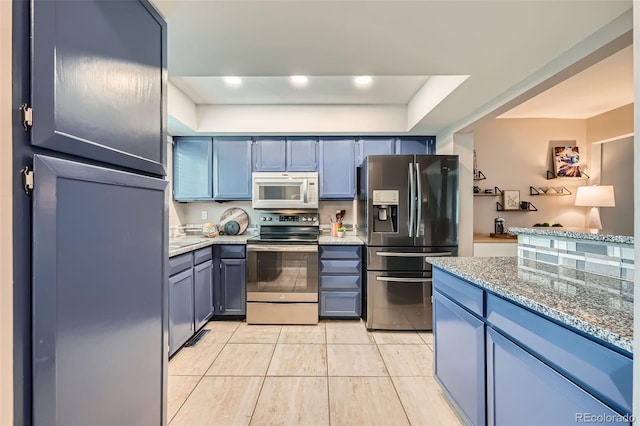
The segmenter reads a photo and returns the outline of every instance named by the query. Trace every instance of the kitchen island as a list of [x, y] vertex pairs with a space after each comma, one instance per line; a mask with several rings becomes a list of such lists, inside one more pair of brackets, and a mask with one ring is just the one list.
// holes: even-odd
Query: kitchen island
[[[519, 253], [529, 257], [461, 258], [427, 258], [433, 266], [435, 376], [463, 419], [470, 424], [521, 424], [630, 423], [632, 392], [633, 304], [633, 281], [555, 264], [552, 258], [560, 258], [557, 244], [530, 240], [543, 235], [530, 233], [519, 244]], [[579, 248], [587, 248], [587, 253], [573, 253], [574, 257], [585, 256], [591, 261], [588, 243], [633, 245], [633, 240], [581, 239]], [[578, 236], [552, 234], [553, 239], [575, 238]], [[548, 262], [533, 260], [538, 254]], [[606, 255], [598, 254], [595, 258], [604, 261]], [[623, 250], [610, 252], [621, 256]]]

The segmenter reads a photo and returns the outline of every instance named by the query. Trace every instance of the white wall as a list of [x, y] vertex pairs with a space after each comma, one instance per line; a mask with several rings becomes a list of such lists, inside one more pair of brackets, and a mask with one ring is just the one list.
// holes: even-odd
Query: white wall
[[[478, 167], [488, 179], [473, 182], [483, 189], [498, 186], [501, 190], [520, 190], [520, 200], [532, 202], [538, 210], [532, 212], [518, 211], [496, 212], [496, 201], [502, 202], [501, 197], [474, 197], [474, 233], [487, 234], [493, 231], [494, 218], [498, 216], [505, 218], [507, 228], [513, 226], [530, 227], [536, 223], [547, 222], [551, 224], [560, 223], [567, 228], [584, 228], [585, 222], [586, 208], [574, 206], [577, 186], [588, 184], [586, 179], [568, 179], [546, 180], [546, 170], [553, 170], [551, 159], [551, 147], [560, 144], [554, 141], [574, 141], [580, 149], [581, 162], [588, 165], [590, 148], [586, 141], [586, 120], [534, 119], [494, 119], [476, 128], [474, 132], [474, 144], [477, 155]], [[530, 186], [538, 187], [543, 186], [551, 187], [564, 186], [574, 194], [567, 196], [529, 196]]]
[[12, 212], [12, 199], [11, 195], [12, 181], [12, 173], [11, 78], [12, 50], [11, 46], [12, 34], [12, 1], [0, 1], [0, 207], [0, 263], [0, 425], [13, 425], [13, 293]]
[[474, 209], [473, 198], [473, 163], [474, 133], [453, 134], [453, 154], [459, 156], [459, 229], [459, 248], [458, 252], [459, 256], [473, 256], [473, 235], [474, 231], [473, 226]]

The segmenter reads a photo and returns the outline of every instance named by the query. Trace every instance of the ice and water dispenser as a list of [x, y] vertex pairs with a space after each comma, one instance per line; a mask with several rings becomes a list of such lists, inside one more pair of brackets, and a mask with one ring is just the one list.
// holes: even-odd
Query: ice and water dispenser
[[373, 190], [373, 198], [372, 202], [373, 212], [373, 232], [397, 232], [398, 226], [398, 211], [399, 191], [395, 190]]

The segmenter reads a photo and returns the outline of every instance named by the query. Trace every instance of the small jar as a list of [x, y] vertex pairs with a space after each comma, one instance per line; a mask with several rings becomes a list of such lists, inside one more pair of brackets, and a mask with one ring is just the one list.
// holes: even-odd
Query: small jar
[[498, 217], [494, 219], [494, 233], [497, 234], [504, 234], [505, 230], [505, 221], [502, 217]]

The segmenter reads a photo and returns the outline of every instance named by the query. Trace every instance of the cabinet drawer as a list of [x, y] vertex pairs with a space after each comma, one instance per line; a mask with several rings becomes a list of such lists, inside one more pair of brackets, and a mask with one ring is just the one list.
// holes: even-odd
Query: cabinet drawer
[[193, 256], [192, 252], [190, 252], [185, 254], [169, 258], [169, 276], [171, 276], [190, 268], [193, 266]]
[[492, 294], [487, 294], [487, 321], [493, 327], [500, 330], [551, 366], [609, 405], [625, 413], [631, 413], [632, 397], [632, 359], [627, 357], [558, 324], [526, 309]]
[[206, 261], [212, 259], [212, 248], [211, 246], [196, 250], [194, 253], [194, 264], [197, 265]]
[[320, 315], [324, 317], [359, 317], [361, 313], [361, 292], [329, 292], [321, 291], [320, 310]]
[[361, 255], [361, 246], [343, 245], [321, 245], [320, 248], [320, 259], [354, 259], [359, 260]]
[[320, 290], [360, 290], [361, 286], [361, 275], [330, 275], [328, 276], [320, 276]]
[[433, 269], [433, 288], [477, 315], [481, 317], [484, 316], [484, 292], [481, 288], [477, 287], [435, 267]]
[[222, 245], [216, 246], [217, 252], [215, 257], [224, 258], [245, 258], [245, 252], [246, 246], [243, 244], [236, 245]]
[[359, 275], [361, 270], [361, 262], [358, 260], [321, 260], [320, 265], [320, 274], [350, 274]]

